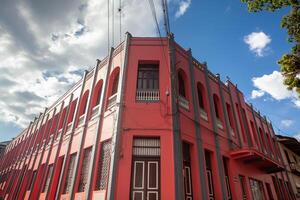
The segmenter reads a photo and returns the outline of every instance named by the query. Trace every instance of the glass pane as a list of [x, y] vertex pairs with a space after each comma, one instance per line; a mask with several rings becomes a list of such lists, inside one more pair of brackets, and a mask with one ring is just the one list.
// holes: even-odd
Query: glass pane
[[144, 170], [144, 164], [145, 163], [136, 161], [134, 165], [134, 188], [143, 188]]
[[157, 167], [158, 163], [156, 162], [152, 162], [150, 163], [149, 161], [148, 165], [149, 175], [148, 174], [149, 183], [148, 188], [158, 188], [158, 187], [157, 183], [158, 185], [157, 178], [158, 178], [157, 173], [158, 165]]

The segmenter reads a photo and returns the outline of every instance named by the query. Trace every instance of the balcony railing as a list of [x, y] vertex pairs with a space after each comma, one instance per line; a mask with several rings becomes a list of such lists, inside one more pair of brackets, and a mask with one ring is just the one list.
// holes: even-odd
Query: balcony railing
[[136, 92], [136, 101], [159, 101], [160, 99], [160, 95], [159, 90], [142, 90], [138, 89]]
[[96, 106], [92, 109], [91, 118], [91, 119], [95, 117], [97, 114], [98, 116], [99, 111], [99, 107], [101, 106], [98, 105]]
[[280, 162], [267, 156], [261, 151], [254, 147], [244, 146], [243, 147], [233, 150], [230, 152], [231, 156], [233, 159], [241, 161], [252, 166], [253, 167], [258, 168], [266, 172], [267, 173], [273, 173], [278, 172], [284, 170], [284, 168], [281, 164]]
[[289, 164], [290, 166], [290, 170], [291, 168], [292, 173], [294, 173], [298, 175], [300, 175], [300, 166], [296, 163], [293, 162]]
[[117, 94], [113, 94], [115, 95], [110, 96], [108, 100], [108, 103], [107, 108], [109, 108], [113, 107], [116, 103], [117, 98]]
[[229, 129], [231, 136], [235, 136], [235, 133], [232, 127], [229, 127]]
[[205, 110], [201, 108], [200, 109], [200, 117], [205, 120], [208, 121], [208, 116]]
[[69, 132], [71, 130], [72, 126], [72, 122], [71, 122], [67, 125], [66, 132]]
[[178, 97], [179, 105], [184, 108], [184, 109], [189, 110], [189, 102], [186, 98], [181, 96], [180, 94]]
[[81, 116], [80, 115], [78, 122], [78, 127], [84, 124], [85, 114]]
[[223, 129], [223, 124], [221, 120], [217, 118], [216, 120], [217, 122], [217, 127], [221, 129]]

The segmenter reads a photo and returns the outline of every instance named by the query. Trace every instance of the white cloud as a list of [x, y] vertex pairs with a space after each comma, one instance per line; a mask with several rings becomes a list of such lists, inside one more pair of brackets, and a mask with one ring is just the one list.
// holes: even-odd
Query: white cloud
[[261, 90], [253, 90], [251, 94], [251, 98], [253, 99], [261, 97], [265, 94], [265, 92]]
[[294, 91], [287, 90], [286, 86], [282, 83], [284, 79], [281, 73], [277, 71], [273, 71], [271, 74], [267, 74], [260, 77], [256, 77], [252, 78], [253, 85], [257, 88], [256, 89], [252, 91], [252, 98], [255, 98], [260, 97], [267, 93], [268, 94], [275, 99], [278, 100], [290, 99], [294, 104], [296, 107], [300, 108], [300, 101], [297, 96], [297, 93]]
[[[0, 7], [0, 97], [0, 123], [9, 123], [21, 127], [27, 126], [29, 121], [36, 115], [52, 103], [76, 82], [80, 79], [83, 70], [95, 65], [97, 58], [102, 59], [107, 53], [107, 1], [101, 0], [66, 0], [38, 1], [30, 0], [26, 1], [18, 0], [12, 0], [10, 1], [4, 1]], [[124, 34], [127, 30], [134, 36], [155, 36], [156, 32], [156, 28], [153, 22], [151, 11], [145, 6], [145, 2], [139, 0], [125, 1], [122, 7], [122, 28], [121, 30], [122, 40], [124, 39]], [[115, 23], [114, 46], [119, 42], [119, 12], [115, 9]], [[162, 12], [159, 10], [161, 5], [159, 0], [154, 0], [155, 2], [159, 22], [162, 20]], [[136, 13], [139, 13], [139, 17], [136, 17]]]
[[283, 120], [281, 120], [281, 126], [285, 127], [286, 128], [292, 127], [291, 126], [292, 124], [293, 126], [294, 122], [293, 120], [285, 119]]
[[271, 37], [268, 35], [261, 31], [259, 32], [253, 32], [248, 35], [247, 34], [244, 38], [244, 42], [249, 45], [249, 47], [250, 51], [254, 52], [256, 55], [261, 57], [265, 55], [265, 54], [268, 49], [267, 45], [271, 42]]
[[185, 13], [190, 6], [191, 4], [191, 0], [183, 0], [179, 2], [179, 7], [175, 14], [175, 17], [178, 18], [185, 14]]

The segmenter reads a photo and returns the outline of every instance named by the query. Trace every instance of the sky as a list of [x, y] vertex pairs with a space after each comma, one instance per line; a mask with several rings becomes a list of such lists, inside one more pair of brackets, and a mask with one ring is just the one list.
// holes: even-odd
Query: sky
[[[83, 71], [96, 65], [96, 59], [104, 58], [107, 53], [108, 46], [114, 46], [124, 39], [124, 34], [127, 30], [134, 36], [158, 36], [148, 0], [131, 0], [111, 1], [110, 8], [110, 34], [108, 34], [108, 20], [107, 0], [25, 0], [10, 0], [1, 3], [0, 12], [0, 141], [8, 140], [19, 134], [29, 123], [36, 116], [63, 94], [82, 77]], [[239, 1], [231, 0], [169, 0], [169, 15], [171, 31], [175, 36], [175, 40], [184, 47], [192, 49], [193, 56], [202, 62], [206, 61], [210, 70], [215, 73], [220, 73], [223, 80], [229, 77], [232, 82], [236, 83], [245, 96], [246, 101], [251, 103], [264, 115], [272, 121], [275, 131], [279, 134], [294, 136], [300, 138], [300, 125], [298, 121], [300, 114], [300, 102], [295, 92], [286, 90], [282, 82], [283, 78], [280, 73], [277, 62], [283, 54], [289, 52], [291, 44], [287, 42], [287, 32], [280, 27], [280, 19], [290, 10], [287, 8], [273, 13], [267, 12], [249, 13], [246, 5]], [[163, 19], [160, 0], [154, 0], [157, 18], [164, 36]], [[121, 2], [121, 31], [120, 24], [119, 2]], [[108, 35], [110, 39], [108, 44]]]

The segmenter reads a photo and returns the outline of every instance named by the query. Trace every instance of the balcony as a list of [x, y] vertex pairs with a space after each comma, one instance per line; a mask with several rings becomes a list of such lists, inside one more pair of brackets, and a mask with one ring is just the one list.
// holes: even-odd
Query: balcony
[[283, 166], [278, 163], [278, 162], [267, 157], [261, 152], [254, 148], [250, 147], [243, 147], [242, 149], [238, 149], [233, 151], [230, 153], [233, 159], [241, 161], [254, 167], [256, 167], [266, 172], [267, 173], [273, 173], [278, 172], [284, 170]]
[[84, 124], [85, 114], [81, 116], [80, 115], [78, 122], [78, 127], [82, 126]]
[[72, 122], [71, 122], [67, 125], [66, 132], [66, 133], [70, 131], [71, 131], [72, 126]]
[[289, 164], [292, 174], [293, 173], [297, 175], [300, 176], [300, 166], [296, 163], [292, 162], [290, 163]]
[[201, 108], [200, 109], [200, 117], [206, 121], [208, 121], [208, 116], [205, 110]]
[[117, 94], [113, 94], [115, 95], [110, 96], [108, 100], [107, 109], [108, 109], [114, 106], [116, 103], [117, 98]]
[[136, 92], [136, 101], [140, 101], [144, 102], [142, 101], [149, 102], [147, 101], [154, 102], [159, 101], [160, 99], [160, 95], [159, 90], [155, 89], [157, 90], [144, 90], [138, 89]]
[[223, 129], [223, 125], [222, 121], [218, 118], [216, 118], [217, 123], [217, 127], [220, 129]]
[[91, 119], [95, 118], [99, 113], [100, 106], [99, 105], [99, 104], [93, 108], [92, 111], [91, 115]]
[[184, 109], [189, 110], [189, 101], [184, 97], [180, 95], [179, 94], [178, 99], [179, 105], [184, 108]]

